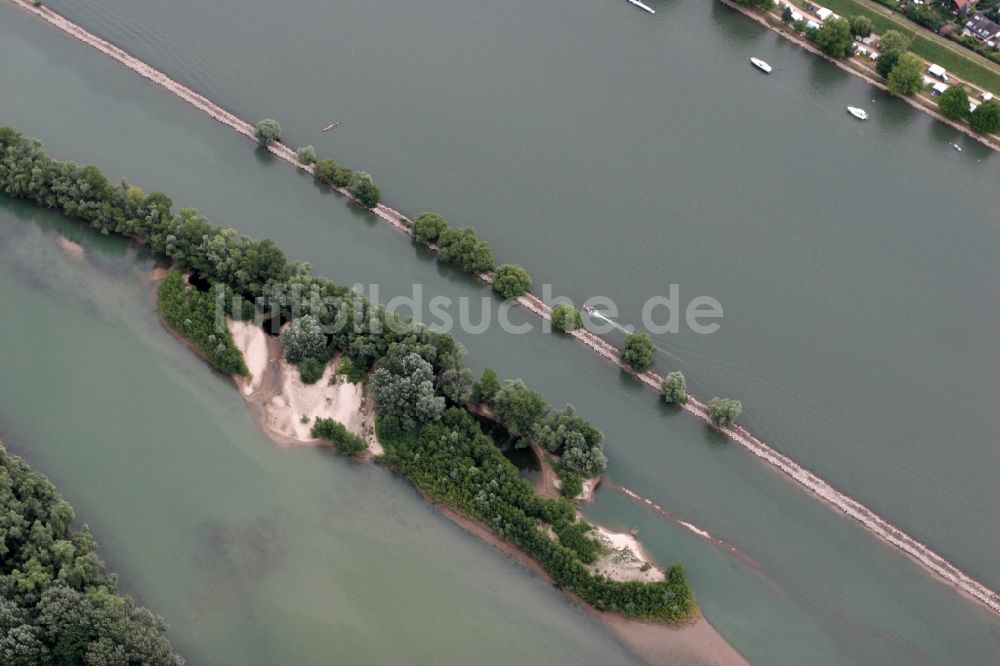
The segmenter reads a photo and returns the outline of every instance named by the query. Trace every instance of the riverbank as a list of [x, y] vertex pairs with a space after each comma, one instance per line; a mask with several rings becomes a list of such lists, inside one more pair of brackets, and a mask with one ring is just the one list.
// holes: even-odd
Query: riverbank
[[[852, 66], [849, 60], [833, 58], [825, 54], [813, 44], [800, 35], [789, 31], [774, 14], [764, 13], [752, 8], [739, 5], [731, 0], [718, 0], [732, 10], [737, 11], [809, 52], [862, 79], [871, 85], [885, 92], [892, 94], [886, 85], [870, 73], [863, 72]], [[975, 132], [968, 126], [944, 117], [934, 108], [921, 101], [925, 98], [906, 96], [895, 96], [896, 98], [929, 115], [936, 120], [949, 126], [966, 136], [993, 150], [1000, 152], [1000, 143], [990, 137]]]
[[[234, 376], [234, 381], [265, 433], [279, 446], [318, 445], [322, 442], [310, 436], [308, 424], [302, 424], [299, 419], [333, 418], [369, 441], [368, 460], [384, 452], [372, 430], [365, 426], [374, 415], [369, 397], [359, 384], [352, 384], [339, 376], [337, 360], [328, 364], [321, 379], [313, 385], [302, 385], [297, 369], [282, 359], [280, 338], [267, 335], [262, 328], [251, 323], [228, 319], [227, 326], [251, 373], [250, 379]], [[630, 650], [650, 664], [674, 664], [680, 655], [697, 663], [737, 666], [749, 664], [703, 616], [680, 625], [627, 619], [615, 613], [597, 611], [573, 593], [561, 588], [564, 593], [612, 631]], [[601, 554], [590, 570], [612, 580], [650, 582], [665, 581], [665, 571], [657, 566], [634, 534], [615, 532], [594, 524], [593, 536], [601, 546]], [[518, 547], [499, 536], [487, 526], [447, 505], [433, 500], [421, 492], [444, 516], [512, 558], [550, 583], [556, 583], [539, 563]], [[540, 449], [533, 445], [541, 464], [552, 471]]]
[[[648, 663], [657, 666], [675, 666], [681, 658], [689, 661], [681, 662], [718, 666], [749, 666], [749, 662], [702, 616], [679, 625], [673, 625], [629, 619], [617, 614], [595, 610], [571, 591], [561, 590], [593, 618], [610, 629], [628, 649]], [[501, 538], [486, 526], [441, 503], [430, 501], [444, 515], [464, 529], [513, 559], [548, 583], [555, 585], [555, 581], [539, 564], [522, 550]]]
[[[715, 429], [786, 475], [810, 493], [859, 523], [879, 539], [903, 552], [928, 572], [984, 605], [995, 613], [1000, 614], [1000, 595], [962, 571], [942, 556], [893, 525], [866, 506], [837, 490], [833, 486], [771, 447], [742, 427]], [[157, 84], [253, 141], [253, 126], [115, 46], [93, 35], [74, 23], [44, 7], [35, 7], [24, 0], [10, 0]], [[657, 392], [663, 377], [651, 371], [641, 375], [626, 366], [620, 359], [621, 350], [586, 329], [580, 329], [570, 334], [573, 338]], [[407, 218], [397, 211], [383, 204], [379, 204], [370, 211], [396, 229], [412, 236]], [[520, 305], [546, 319], [551, 319], [551, 308], [530, 292], [516, 300]], [[271, 153], [311, 174], [313, 168], [299, 164], [294, 151], [279, 142], [266, 147]], [[705, 404], [692, 396], [683, 409], [711, 426]], [[721, 1], [774, 30], [764, 18], [748, 12], [726, 0]], [[797, 44], [823, 57], [813, 46], [800, 39], [793, 39]], [[357, 205], [364, 207], [357, 199], [343, 189], [336, 190]], [[953, 123], [955, 128], [978, 140], [983, 138]], [[492, 274], [480, 274], [479, 279], [492, 285]], [[935, 113], [911, 100], [906, 101], [937, 117]], [[858, 74], [874, 85], [882, 87], [878, 82], [864, 75]], [[840, 67], [850, 69], [843, 63], [831, 60]], [[952, 123], [941, 117], [942, 122]]]

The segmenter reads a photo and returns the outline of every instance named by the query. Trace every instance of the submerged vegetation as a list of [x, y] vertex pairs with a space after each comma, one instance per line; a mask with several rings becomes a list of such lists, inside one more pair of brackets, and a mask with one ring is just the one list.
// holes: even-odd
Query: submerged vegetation
[[97, 554], [98, 546], [86, 526], [73, 532], [74, 511], [45, 476], [30, 469], [24, 461], [11, 455], [0, 444], [0, 663], [13, 665], [44, 664], [183, 664], [164, 636], [164, 621], [126, 596], [116, 594], [116, 576], [107, 573]]
[[[588, 570], [578, 551], [565, 547], [542, 530], [542, 523], [557, 529], [576, 521], [574, 505], [564, 500], [541, 499], [481, 429], [468, 410], [470, 401], [486, 404], [506, 428], [523, 440], [536, 439], [546, 450], [562, 454], [560, 465], [582, 476], [594, 476], [604, 471], [603, 435], [570, 407], [551, 413], [545, 399], [516, 379], [500, 384], [494, 371], [485, 372], [477, 384], [464, 364], [465, 348], [451, 336], [403, 320], [358, 293], [310, 273], [308, 264], [290, 263], [276, 246], [215, 227], [190, 208], [173, 213], [171, 199], [159, 192], [147, 194], [125, 182], [116, 188], [95, 168], [52, 160], [39, 142], [0, 127], [0, 190], [81, 219], [104, 233], [118, 233], [139, 239], [176, 266], [161, 287], [165, 319], [190, 339], [222, 370], [245, 375], [246, 367], [215, 307], [219, 301], [240, 316], [261, 310], [280, 322], [291, 322], [283, 337], [288, 361], [300, 364], [311, 359], [324, 363], [339, 354], [354, 375], [368, 374], [387, 462], [436, 499], [474, 516], [539, 561], [558, 583], [599, 608], [631, 616], [682, 622], [698, 611], [681, 565], [670, 566], [666, 581], [654, 583], [612, 581]], [[443, 228], [437, 239], [446, 259], [470, 269], [493, 269], [492, 251], [469, 230]], [[342, 452], [351, 453], [360, 446], [333, 424], [315, 423], [316, 436], [336, 442]], [[184, 282], [181, 272], [191, 275], [190, 285]]]

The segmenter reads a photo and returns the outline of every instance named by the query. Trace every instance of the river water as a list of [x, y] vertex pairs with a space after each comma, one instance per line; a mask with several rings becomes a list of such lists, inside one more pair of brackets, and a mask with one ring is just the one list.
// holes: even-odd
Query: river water
[[[103, 0], [84, 4], [55, 2], [52, 6], [247, 118], [278, 116], [291, 146], [313, 142], [322, 154], [374, 173], [389, 203], [412, 213], [435, 208], [455, 223], [475, 225], [503, 260], [518, 261], [571, 298], [603, 293], [616, 299], [625, 321], [637, 321], [642, 302], [675, 281], [685, 299], [705, 293], [721, 300], [726, 312], [720, 333], [661, 335], [659, 369], [683, 368], [695, 393], [743, 398], [747, 426], [996, 588], [998, 413], [982, 408], [1000, 394], [995, 346], [998, 226], [992, 194], [999, 172], [995, 157], [970, 143], [961, 154], [947, 148], [955, 134], [713, 3], [658, 3], [655, 18], [614, 2], [484, 3], [302, 2], [292, 11], [263, 4], [129, 3]], [[992, 663], [1000, 648], [998, 621], [689, 418], [656, 405], [653, 396], [577, 346], [546, 335], [511, 336], [494, 329], [465, 339], [473, 367], [496, 366], [502, 375], [521, 376], [554, 401], [571, 402], [606, 432], [612, 478], [738, 548], [739, 557], [682, 531], [614, 491], [603, 489], [588, 514], [617, 527], [637, 527], [657, 558], [685, 562], [707, 616], [738, 649], [758, 663]], [[0, 6], [0, 70], [2, 122], [41, 137], [53, 154], [95, 164], [255, 236], [267, 236], [340, 282], [378, 282], [383, 298], [409, 293], [414, 281], [433, 294], [484, 297], [484, 288], [437, 264], [402, 237], [253, 150], [246, 141], [29, 16]], [[20, 393], [3, 410], [3, 433], [58, 482], [88, 521], [107, 528], [106, 553], [148, 603], [169, 616], [178, 612], [183, 566], [161, 572], [163, 542], [192, 541], [197, 515], [161, 541], [116, 502], [177, 501], [143, 483], [108, 488], [74, 472], [81, 461], [52, 434], [51, 408]], [[248, 497], [227, 482], [228, 466], [201, 456], [207, 423], [225, 421], [231, 447], [284, 461], [295, 457], [270, 452], [221, 383], [175, 409], [194, 410], [186, 444], [133, 449], [143, 421], [92, 409], [74, 425], [105, 450], [104, 467], [123, 479], [165, 464], [153, 452], [221, 484], [197, 505], [217, 523]], [[291, 643], [254, 629], [265, 618], [244, 616], [212, 644], [205, 623], [169, 617], [178, 645], [217, 662], [246, 635], [267, 636], [277, 654]], [[142, 368], [173, 368], [181, 356], [156, 330], [136, 290], [115, 292], [98, 298], [147, 323], [120, 334], [150, 357]], [[29, 377], [27, 360], [67, 374], [38, 340], [32, 357], [15, 331], [4, 329], [6, 376]], [[546, 614], [609, 650], [607, 639], [551, 595]], [[344, 502], [368, 485], [333, 460], [316, 483], [345, 489]], [[268, 590], [276, 607], [294, 608], [300, 591], [290, 582], [302, 551]], [[40, 281], [19, 270], [8, 286], [12, 301], [30, 303]], [[386, 591], [352, 616], [373, 622], [395, 598]], [[285, 471], [270, 492], [294, 497], [298, 467]], [[781, 69], [765, 79], [744, 62], [752, 52]], [[215, 381], [194, 362], [172, 385]], [[451, 595], [505, 614], [486, 594], [460, 590]], [[866, 125], [848, 122], [846, 104], [865, 105], [874, 116]], [[377, 510], [353, 515], [378, 533]], [[409, 492], [381, 480], [379, 495]], [[134, 456], [133, 467], [115, 468], [123, 450]], [[519, 591], [535, 583], [512, 567]], [[408, 638], [367, 649], [404, 649]], [[345, 123], [327, 135], [317, 130], [335, 119]], [[75, 340], [70, 314], [61, 344]], [[135, 360], [116, 372], [133, 381]], [[314, 463], [301, 464], [308, 479], [319, 476]], [[492, 575], [477, 562], [465, 575]], [[171, 384], [151, 369], [151, 385]], [[539, 655], [545, 642], [520, 646]]]

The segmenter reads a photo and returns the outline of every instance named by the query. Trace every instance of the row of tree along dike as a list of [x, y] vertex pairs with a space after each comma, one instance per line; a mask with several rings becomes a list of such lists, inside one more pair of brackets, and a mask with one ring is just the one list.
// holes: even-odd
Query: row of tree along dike
[[[0, 127], [0, 189], [7, 195], [28, 199], [86, 222], [104, 233], [123, 234], [144, 242], [156, 253], [172, 261], [176, 270], [159, 285], [163, 319], [186, 338], [220, 371], [246, 376], [247, 369], [217, 308], [220, 304], [238, 317], [253, 317], [257, 312], [274, 313], [282, 324], [282, 344], [287, 361], [297, 366], [304, 379], [315, 381], [335, 355], [345, 359], [355, 377], [366, 381], [375, 403], [378, 430], [386, 451], [384, 459], [429, 495], [477, 518], [537, 559], [557, 582], [596, 607], [630, 616], [678, 622], [698, 614], [695, 599], [680, 565], [671, 565], [663, 582], [614, 581], [591, 572], [586, 566], [596, 545], [581, 545], [580, 534], [590, 528], [580, 523], [572, 501], [540, 497], [480, 428], [469, 410], [488, 411], [522, 444], [534, 441], [559, 458], [558, 465], [571, 481], [600, 474], [606, 466], [602, 434], [569, 406], [553, 411], [540, 395], [517, 380], [500, 381], [491, 369], [477, 382], [464, 364], [465, 348], [451, 336], [399, 318], [358, 293], [310, 273], [309, 264], [289, 262], [270, 240], [259, 241], [213, 226], [190, 208], [173, 213], [171, 199], [159, 192], [147, 194], [126, 182], [114, 187], [95, 167], [52, 160], [38, 141]], [[314, 434], [334, 440], [344, 452], [355, 453], [364, 448], [326, 421], [314, 423]]]
[[116, 576], [107, 573], [97, 554], [98, 546], [86, 526], [73, 532], [74, 511], [45, 476], [31, 470], [25, 462], [9, 454], [0, 443], [0, 617], [0, 663], [16, 666], [51, 664], [128, 664], [179, 665], [185, 662], [170, 649], [162, 619], [116, 592]]
[[[496, 265], [492, 249], [469, 227], [450, 227], [441, 214], [426, 212], [411, 220], [403, 220], [409, 227], [416, 242], [435, 250], [439, 260], [478, 276], [489, 274], [493, 289], [504, 299], [518, 298], [530, 292], [533, 280], [522, 266], [515, 264]], [[372, 209], [379, 203], [380, 192], [369, 175], [363, 172], [353, 172], [329, 159], [318, 160], [315, 148], [309, 144], [297, 150], [299, 164], [312, 169], [316, 178], [334, 187], [344, 188], [364, 205]], [[604, 469], [603, 457], [598, 447], [579, 447], [584, 453], [567, 455], [560, 471], [564, 489], [576, 487], [579, 482], [577, 475], [593, 476], [601, 472], [587, 473], [596, 468]], [[635, 333], [626, 336], [621, 358], [624, 363], [637, 372], [644, 372], [652, 368], [655, 349], [651, 337], [645, 333]], [[553, 308], [550, 321], [557, 330], [569, 333], [583, 326], [582, 315], [578, 309], [567, 303], [560, 303]], [[714, 398], [708, 404], [711, 420], [717, 426], [731, 426], [743, 407], [737, 400]], [[265, 147], [281, 140], [281, 126], [276, 120], [266, 119], [256, 124], [255, 137]], [[674, 371], [671, 382], [680, 381], [682, 397], [675, 389], [661, 392], [668, 403], [686, 403], [683, 374]], [[303, 380], [317, 378], [322, 375], [322, 366], [306, 357]], [[230, 353], [219, 346], [217, 354]], [[239, 374], [236, 368], [226, 370]], [[512, 430], [516, 433], [520, 431], [516, 426]]]
[[[888, 30], [879, 37], [879, 54], [874, 68], [885, 81], [888, 90], [897, 96], [910, 97], [926, 89], [923, 60], [910, 51], [912, 38], [894, 30]], [[855, 52], [855, 39], [868, 37], [873, 31], [872, 21], [867, 17], [858, 15], [850, 18], [832, 17], [823, 22], [818, 28], [802, 19], [793, 20], [794, 10], [786, 3], [782, 11], [782, 22], [817, 45], [824, 54], [837, 59], [851, 58]], [[968, 92], [961, 84], [950, 85], [939, 97], [938, 109], [943, 116], [954, 121], [966, 121], [973, 130], [980, 134], [992, 134], [1000, 131], [1000, 101], [989, 99], [972, 108]], [[738, 4], [759, 9], [768, 12], [774, 7], [773, 0], [732, 0]]]
[[[416, 241], [436, 250], [438, 259], [475, 275], [492, 274], [493, 288], [504, 298], [515, 298], [529, 292], [533, 282], [524, 268], [516, 264], [496, 265], [492, 248], [483, 240], [478, 238], [471, 227], [449, 227], [444, 218], [436, 213], [424, 213], [412, 221], [403, 219], [403, 223], [409, 226]], [[347, 168], [330, 159], [319, 159], [313, 146], [309, 145], [298, 149], [295, 155], [302, 166], [311, 169], [315, 178], [333, 187], [345, 189], [367, 208], [375, 208], [380, 202], [381, 192], [369, 174]], [[260, 144], [267, 147], [281, 140], [281, 126], [275, 119], [265, 119], [256, 124], [255, 135]]]

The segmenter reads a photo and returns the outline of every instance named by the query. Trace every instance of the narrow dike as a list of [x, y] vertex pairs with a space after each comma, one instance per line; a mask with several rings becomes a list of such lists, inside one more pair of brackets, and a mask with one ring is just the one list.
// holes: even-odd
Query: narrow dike
[[[793, 480], [812, 494], [859, 523], [878, 538], [903, 552], [926, 570], [1000, 615], [1000, 594], [965, 573], [929, 547], [910, 536], [863, 504], [842, 493], [818, 476], [768, 445], [740, 425], [717, 430]], [[116, 60], [129, 69], [166, 89], [210, 116], [256, 142], [252, 125], [163, 73], [45, 7], [33, 5], [26, 0], [9, 0], [15, 4], [36, 15], [54, 26]], [[569, 335], [592, 351], [630, 374], [647, 387], [658, 391], [664, 378], [655, 372], [637, 373], [621, 362], [621, 350], [590, 331], [579, 329]], [[400, 231], [412, 236], [407, 219], [401, 212], [379, 203], [371, 212]], [[521, 306], [546, 320], [551, 320], [552, 308], [530, 293], [516, 299]], [[312, 168], [299, 163], [294, 150], [276, 142], [267, 148], [272, 154], [312, 174]], [[682, 408], [712, 427], [706, 404], [692, 395]], [[763, 19], [726, 0], [720, 1], [770, 27]], [[360, 206], [360, 202], [343, 188], [335, 188], [341, 194]], [[958, 129], [996, 149], [995, 145], [954, 124]], [[479, 279], [488, 284], [492, 283], [492, 274], [480, 274]], [[911, 101], [918, 108], [938, 118], [935, 113]], [[805, 49], [818, 53], [810, 45], [799, 42]], [[882, 87], [879, 83], [865, 77], [871, 84]], [[835, 63], [853, 73], [859, 74], [839, 63]]]

